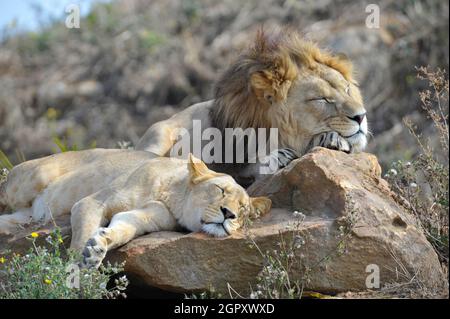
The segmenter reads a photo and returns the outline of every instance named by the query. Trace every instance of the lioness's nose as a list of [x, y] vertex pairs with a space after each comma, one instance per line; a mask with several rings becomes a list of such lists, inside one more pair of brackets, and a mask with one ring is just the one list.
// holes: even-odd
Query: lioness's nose
[[236, 217], [234, 213], [233, 213], [228, 209], [224, 207], [221, 206], [220, 208], [226, 220], [227, 219], [234, 219]]
[[348, 116], [348, 118], [355, 121], [359, 124], [361, 124], [364, 119], [366, 115], [366, 113], [362, 113], [364, 114], [360, 114], [352, 117]]

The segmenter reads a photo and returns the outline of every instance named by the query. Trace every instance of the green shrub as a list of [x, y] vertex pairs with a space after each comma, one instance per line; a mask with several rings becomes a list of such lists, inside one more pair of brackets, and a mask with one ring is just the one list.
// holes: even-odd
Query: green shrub
[[22, 256], [14, 253], [0, 256], [0, 299], [93, 299], [126, 297], [124, 291], [129, 281], [123, 276], [115, 280], [113, 287], [107, 287], [111, 277], [123, 271], [123, 264], [117, 265], [108, 264], [98, 269], [81, 269], [77, 266], [81, 256], [70, 250], [64, 249], [60, 231], [57, 229], [46, 238], [48, 248], [36, 245], [36, 238], [40, 236], [37, 232], [31, 233], [30, 239], [32, 246], [28, 253]]
[[[6, 178], [6, 172], [12, 169], [13, 168], [13, 164], [10, 162], [9, 158], [5, 155], [3, 151], [0, 150], [0, 169], [2, 170], [2, 174], [0, 174], [2, 176], [4, 175]], [[0, 180], [1, 182], [1, 178], [0, 176]]]
[[166, 42], [166, 38], [162, 35], [155, 32], [151, 30], [144, 30], [139, 33], [139, 41], [140, 47], [147, 50], [151, 52], [152, 50]]

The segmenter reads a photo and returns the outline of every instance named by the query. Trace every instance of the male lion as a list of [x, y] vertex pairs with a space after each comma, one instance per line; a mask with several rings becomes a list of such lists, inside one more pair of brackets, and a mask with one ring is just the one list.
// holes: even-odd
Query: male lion
[[[277, 128], [280, 151], [271, 153], [271, 157], [275, 156], [277, 163], [275, 169], [283, 167], [291, 160], [308, 152], [312, 147], [321, 146], [350, 153], [362, 151], [366, 145], [368, 130], [365, 110], [360, 92], [352, 75], [352, 65], [347, 59], [322, 51], [314, 44], [301, 38], [296, 32], [287, 30], [270, 35], [259, 32], [254, 45], [237, 59], [226, 71], [216, 84], [215, 99], [193, 105], [168, 119], [152, 125], [138, 143], [137, 149], [147, 151], [159, 156], [169, 156], [173, 150], [182, 129], [192, 134], [194, 120], [200, 121], [203, 129], [213, 127], [223, 130], [227, 128]], [[215, 170], [226, 171], [237, 177], [241, 175], [258, 175], [258, 165], [249, 165], [242, 169], [235, 162], [231, 166], [238, 169], [237, 173], [224, 165], [213, 165]], [[208, 163], [212, 162], [203, 154], [202, 159]]]
[[242, 226], [245, 218], [255, 218], [268, 212], [271, 205], [270, 199], [264, 197], [250, 198], [244, 189], [240, 186], [228, 175], [209, 170], [204, 163], [190, 155], [188, 161], [170, 158], [154, 158], [150, 153], [137, 151], [93, 149], [84, 151], [63, 153], [25, 162], [13, 168], [6, 181], [0, 188], [0, 204], [13, 208], [16, 212], [12, 214], [0, 216], [0, 233], [14, 232], [20, 225], [33, 221], [47, 221], [51, 218], [71, 212], [72, 238], [70, 247], [83, 252], [85, 266], [98, 267], [108, 251], [146, 233], [165, 230], [175, 230], [180, 226], [191, 231], [201, 231], [217, 237], [229, 236]]

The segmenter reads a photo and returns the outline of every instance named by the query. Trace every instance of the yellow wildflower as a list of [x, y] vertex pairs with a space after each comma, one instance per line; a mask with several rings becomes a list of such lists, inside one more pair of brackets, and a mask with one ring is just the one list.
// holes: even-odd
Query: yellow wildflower
[[0, 257], [0, 264], [4, 264], [6, 261], [7, 260], [3, 257]]
[[44, 283], [48, 285], [49, 285], [53, 282], [49, 279], [47, 277], [45, 280], [44, 278]]
[[51, 107], [47, 109], [46, 115], [48, 120], [56, 120], [58, 117], [60, 112], [54, 108]]
[[32, 238], [36, 238], [40, 236], [39, 235], [37, 232], [32, 232], [31, 235]]

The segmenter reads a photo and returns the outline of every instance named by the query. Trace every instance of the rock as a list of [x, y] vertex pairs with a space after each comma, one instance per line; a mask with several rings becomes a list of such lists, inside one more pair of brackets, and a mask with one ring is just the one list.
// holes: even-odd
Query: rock
[[61, 109], [68, 108], [66, 107], [70, 106], [73, 100], [76, 95], [76, 88], [72, 85], [63, 81], [51, 81], [43, 83], [39, 86], [37, 93], [37, 100], [39, 105], [43, 108], [51, 107]]
[[87, 80], [81, 82], [77, 84], [77, 94], [81, 97], [90, 98], [94, 98], [94, 97], [103, 95], [103, 87], [101, 83], [97, 81], [93, 80]]
[[[303, 238], [304, 244], [295, 249], [295, 262], [289, 270], [291, 280], [302, 280], [304, 289], [327, 293], [367, 290], [366, 279], [375, 266], [379, 268], [380, 285], [409, 282], [414, 278], [427, 288], [437, 288], [444, 279], [438, 258], [431, 245], [415, 225], [415, 220], [396, 203], [386, 182], [380, 177], [381, 169], [375, 156], [366, 153], [349, 155], [339, 152], [318, 148], [300, 159], [294, 161], [285, 169], [254, 184], [248, 190], [253, 195], [267, 194], [272, 198], [275, 208], [266, 216], [252, 224], [247, 233], [243, 232], [224, 239], [213, 238], [197, 233], [160, 232], [143, 236], [108, 254], [109, 261], [126, 261], [125, 271], [133, 278], [149, 286], [173, 292], [189, 293], [203, 291], [213, 288], [227, 297], [229, 287], [246, 296], [256, 285], [256, 279], [264, 264], [264, 259], [260, 252], [273, 251], [282, 237], [288, 244], [297, 234]], [[294, 209], [303, 213], [307, 216], [302, 223], [293, 213]], [[0, 238], [0, 250], [6, 245], [10, 245]], [[251, 242], [259, 248], [251, 247]]]
[[[252, 225], [250, 232], [261, 251], [272, 251], [281, 237], [288, 238], [299, 231], [305, 239], [305, 245], [297, 251], [299, 262], [290, 270], [293, 278], [304, 278], [305, 269], [310, 269], [306, 289], [324, 292], [333, 292], [366, 290], [367, 266], [376, 264], [380, 271], [380, 284], [410, 281], [416, 274], [416, 279], [429, 287], [436, 287], [442, 282], [443, 276], [437, 255], [423, 234], [416, 228], [414, 220], [394, 200], [387, 184], [380, 176], [381, 170], [375, 156], [368, 154], [349, 155], [324, 149], [318, 149], [292, 163], [284, 170], [251, 186], [248, 191], [255, 195], [270, 194], [275, 207], [280, 207], [285, 209], [273, 209], [269, 215]], [[126, 270], [152, 286], [176, 292], [204, 291], [213, 286], [217, 291], [227, 294], [229, 285], [238, 292], [248, 293], [250, 285], [255, 286], [256, 278], [262, 267], [264, 260], [257, 249], [249, 247], [249, 240], [242, 234], [223, 239], [213, 239], [201, 234], [184, 234], [169, 232], [146, 235], [133, 241], [111, 254], [111, 260], [127, 260]], [[339, 226], [345, 226], [353, 215], [357, 216], [345, 244], [345, 253], [339, 255], [340, 235]], [[294, 223], [293, 210], [303, 211], [307, 217], [298, 230], [286, 228]]]

